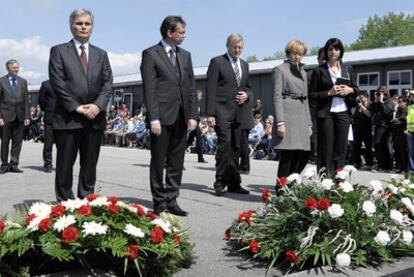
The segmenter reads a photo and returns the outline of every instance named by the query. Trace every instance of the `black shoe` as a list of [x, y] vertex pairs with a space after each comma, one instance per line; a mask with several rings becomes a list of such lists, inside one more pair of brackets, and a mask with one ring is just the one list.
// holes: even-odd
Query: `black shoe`
[[52, 166], [45, 166], [45, 172], [47, 173], [51, 173], [53, 171]]
[[177, 205], [176, 206], [168, 208], [168, 212], [170, 212], [172, 214], [179, 216], [187, 216], [188, 214], [188, 212], [183, 210]]
[[242, 194], [247, 194], [251, 193], [249, 191], [245, 189], [240, 186], [236, 187], [230, 187], [228, 188], [228, 192], [230, 192]]
[[225, 185], [223, 185], [220, 181], [216, 181], [214, 184], [214, 188], [216, 196], [222, 196], [224, 195], [226, 191], [225, 189]]
[[23, 173], [23, 169], [22, 171], [20, 168], [19, 169], [17, 165], [11, 165], [9, 168], [9, 172], [19, 173]]
[[248, 170], [239, 170], [239, 173], [245, 175], [249, 175], [250, 173], [250, 171]]
[[7, 165], [5, 166], [1, 166], [0, 169], [0, 174], [4, 174], [8, 172], [9, 170], [8, 166]]
[[158, 215], [158, 216], [162, 213], [167, 211], [165, 210], [167, 210], [165, 206], [155, 206], [154, 209], [154, 214]]

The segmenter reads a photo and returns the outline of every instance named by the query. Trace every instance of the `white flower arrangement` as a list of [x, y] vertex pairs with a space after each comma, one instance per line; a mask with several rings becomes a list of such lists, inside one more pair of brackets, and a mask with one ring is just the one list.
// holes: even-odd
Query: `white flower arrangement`
[[124, 231], [125, 233], [135, 237], [142, 238], [146, 235], [145, 234], [142, 230], [142, 229], [135, 226], [131, 224], [126, 224]]
[[342, 205], [337, 204], [333, 204], [328, 208], [328, 212], [332, 218], [336, 218], [341, 217], [344, 213], [344, 209], [340, 206]]
[[94, 221], [90, 221], [92, 222], [84, 222], [82, 226], [82, 232], [85, 236], [92, 235], [92, 236], [100, 234], [99, 235], [107, 234], [106, 233], [108, 229], [108, 226], [101, 223], [98, 223]]

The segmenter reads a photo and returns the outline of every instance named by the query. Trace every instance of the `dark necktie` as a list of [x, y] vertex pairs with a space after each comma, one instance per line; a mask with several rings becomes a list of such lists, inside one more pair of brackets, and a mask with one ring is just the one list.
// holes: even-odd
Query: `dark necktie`
[[236, 59], [234, 65], [234, 69], [236, 77], [237, 84], [240, 86], [240, 81], [241, 79], [240, 70]]
[[169, 52], [169, 56], [170, 60], [174, 67], [176, 67], [176, 59], [175, 50], [174, 52], [173, 48], [170, 48]]
[[13, 76], [11, 79], [12, 81], [12, 91], [15, 96], [16, 96], [17, 92], [17, 82], [16, 77]]
[[88, 70], [88, 64], [87, 57], [85, 49], [85, 46], [83, 45], [80, 46], [81, 51], [80, 60], [82, 65], [85, 72], [86, 74]]

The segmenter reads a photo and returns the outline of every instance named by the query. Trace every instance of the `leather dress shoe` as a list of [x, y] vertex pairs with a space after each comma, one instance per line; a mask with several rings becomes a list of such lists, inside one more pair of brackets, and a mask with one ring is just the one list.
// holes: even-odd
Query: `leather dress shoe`
[[17, 165], [11, 165], [9, 168], [9, 172], [19, 173], [23, 173], [23, 169], [22, 171]]
[[173, 207], [169, 207], [168, 209], [168, 213], [169, 212], [172, 214], [179, 216], [187, 216], [188, 214], [188, 212], [183, 210], [184, 209], [182, 209], [177, 205]]
[[154, 207], [154, 214], [158, 215], [158, 216], [162, 213], [167, 211], [165, 210], [167, 210], [165, 206], [157, 206], [159, 207]]
[[245, 189], [240, 186], [236, 187], [230, 187], [228, 188], [228, 192], [230, 192], [242, 194], [247, 194], [251, 193], [249, 191]]
[[217, 180], [214, 184], [214, 188], [216, 196], [223, 196], [225, 193], [226, 192], [225, 187], [221, 182], [217, 182]]
[[0, 174], [4, 174], [8, 172], [9, 170], [8, 166], [1, 166], [0, 169]]

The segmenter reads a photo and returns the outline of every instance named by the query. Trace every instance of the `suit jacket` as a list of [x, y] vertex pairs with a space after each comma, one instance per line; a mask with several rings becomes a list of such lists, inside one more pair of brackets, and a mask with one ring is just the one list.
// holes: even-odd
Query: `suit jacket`
[[56, 104], [56, 96], [50, 84], [50, 81], [43, 81], [41, 85], [39, 92], [38, 102], [41, 108], [44, 113], [43, 118], [43, 122], [46, 124], [51, 125], [53, 122], [54, 113]]
[[0, 78], [0, 118], [7, 122], [13, 121], [17, 118], [21, 122], [26, 119], [30, 119], [29, 113], [28, 94], [27, 81], [16, 75], [17, 85], [16, 95], [13, 93], [8, 76], [8, 74]]
[[[310, 150], [309, 128], [312, 124], [309, 108], [308, 95], [307, 74], [303, 68], [303, 64], [298, 65], [292, 64], [288, 60], [273, 69], [273, 105], [275, 118], [272, 133], [272, 143], [277, 149], [292, 150]], [[285, 122], [286, 134], [282, 140], [277, 134], [277, 122]]]
[[[333, 84], [330, 76], [329, 69], [327, 63], [325, 63], [314, 70], [311, 77], [309, 89], [309, 96], [311, 101], [315, 101], [316, 109], [316, 114], [317, 118], [323, 118], [327, 117], [330, 112], [333, 97], [328, 95], [329, 90], [332, 88]], [[352, 67], [341, 63], [341, 73], [342, 77], [350, 79], [351, 85], [354, 92], [344, 97], [345, 98], [345, 102], [348, 108], [348, 112], [351, 113], [351, 108], [356, 106], [356, 98], [359, 94], [359, 90], [356, 83], [355, 78]]]
[[[86, 74], [81, 64], [79, 55], [73, 41], [52, 47], [50, 54], [49, 67], [49, 77], [52, 89], [56, 92], [57, 99], [54, 119], [52, 128], [64, 130], [86, 128], [93, 128], [97, 130], [106, 130], [106, 109], [110, 98], [112, 94], [112, 72], [107, 53], [103, 50], [90, 44], [89, 45], [88, 70]], [[92, 102], [99, 107], [101, 112], [92, 120], [76, 112], [76, 108], [84, 104], [91, 104]]]
[[[219, 121], [223, 120], [230, 121], [234, 120], [238, 123], [243, 123], [243, 129], [249, 129], [254, 126], [252, 112], [252, 107], [251, 103], [253, 95], [249, 81], [249, 67], [247, 62], [241, 59], [240, 60], [242, 76], [240, 82], [240, 86], [237, 84], [236, 77], [234, 70], [227, 54], [226, 54], [213, 58], [210, 62], [207, 73], [206, 100], [206, 112], [207, 116], [214, 116]], [[244, 91], [248, 94], [248, 98], [245, 103], [238, 105], [235, 100], [236, 95], [238, 91]]]
[[198, 119], [197, 101], [195, 91], [195, 81], [191, 56], [190, 52], [176, 46], [177, 70], [172, 64], [161, 42], [143, 51], [141, 67], [141, 73], [143, 84], [143, 89], [147, 110], [146, 119], [147, 123], [158, 119], [162, 125], [171, 125], [175, 123], [181, 106], [183, 107], [184, 117], [186, 122], [190, 119]]

